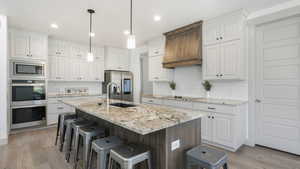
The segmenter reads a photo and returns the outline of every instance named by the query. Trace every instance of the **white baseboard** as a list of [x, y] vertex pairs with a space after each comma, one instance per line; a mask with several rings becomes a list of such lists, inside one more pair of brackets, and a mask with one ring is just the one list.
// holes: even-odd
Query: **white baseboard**
[[6, 138], [0, 138], [0, 146], [3, 145], [9, 144], [8, 143], [8, 139]]

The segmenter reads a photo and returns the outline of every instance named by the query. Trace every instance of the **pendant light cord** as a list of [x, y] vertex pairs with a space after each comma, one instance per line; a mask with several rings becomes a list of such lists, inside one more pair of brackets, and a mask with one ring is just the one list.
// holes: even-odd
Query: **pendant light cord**
[[129, 0], [131, 1], [130, 8], [130, 35], [134, 34], [133, 33], [132, 26], [133, 22], [132, 24], [133, 21], [132, 20], [132, 13], [133, 11], [132, 10], [133, 6], [132, 8], [133, 4], [132, 1], [134, 0]]
[[92, 44], [91, 45], [92, 41], [92, 13], [90, 13], [90, 29], [89, 42], [89, 50], [91, 54], [92, 52], [92, 48], [91, 50], [92, 46], [91, 48]]

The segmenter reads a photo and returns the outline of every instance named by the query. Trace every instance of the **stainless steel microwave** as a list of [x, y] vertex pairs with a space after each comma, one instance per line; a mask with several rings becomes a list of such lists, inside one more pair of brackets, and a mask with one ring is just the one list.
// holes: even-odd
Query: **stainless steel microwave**
[[26, 78], [37, 79], [35, 78], [41, 79], [45, 79], [45, 62], [38, 62], [20, 61], [12, 61], [11, 64], [12, 72], [11, 70], [12, 78], [15, 79], [22, 78], [20, 79]]

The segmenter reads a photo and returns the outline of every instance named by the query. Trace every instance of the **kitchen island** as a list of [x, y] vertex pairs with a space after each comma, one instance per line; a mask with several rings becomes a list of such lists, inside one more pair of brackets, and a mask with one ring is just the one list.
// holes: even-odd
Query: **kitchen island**
[[[145, 144], [151, 147], [153, 168], [156, 169], [184, 169], [184, 155], [185, 151], [197, 145], [201, 144], [201, 117], [206, 116], [205, 112], [161, 106], [156, 105], [138, 104], [133, 107], [124, 108], [113, 106], [107, 106], [105, 99], [97, 99], [92, 99], [64, 100], [62, 102], [75, 108], [78, 116], [84, 116], [98, 122], [102, 126], [106, 128], [109, 135], [116, 135], [126, 142]], [[111, 102], [118, 102], [120, 101], [114, 100]], [[144, 168], [143, 164], [140, 168]], [[178, 144], [176, 146], [176, 140]]]

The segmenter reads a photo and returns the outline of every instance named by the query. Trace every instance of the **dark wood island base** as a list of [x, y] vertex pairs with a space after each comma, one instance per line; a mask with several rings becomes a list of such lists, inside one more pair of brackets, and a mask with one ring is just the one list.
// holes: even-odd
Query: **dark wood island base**
[[[201, 144], [201, 118], [184, 123], [171, 127], [154, 132], [146, 135], [142, 135], [129, 130], [106, 121], [100, 119], [92, 115], [83, 112], [77, 109], [76, 112], [79, 116], [85, 116], [85, 117], [98, 122], [99, 124], [107, 129], [107, 134], [112, 135], [119, 136], [125, 142], [138, 143], [146, 145], [151, 147], [152, 157], [152, 163], [153, 169], [184, 169], [184, 158], [185, 152], [191, 148]], [[180, 147], [172, 151], [171, 149], [172, 141], [180, 140]], [[144, 164], [137, 168], [145, 169], [148, 167], [144, 167]]]

